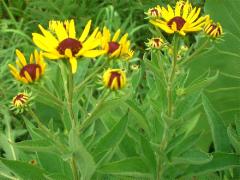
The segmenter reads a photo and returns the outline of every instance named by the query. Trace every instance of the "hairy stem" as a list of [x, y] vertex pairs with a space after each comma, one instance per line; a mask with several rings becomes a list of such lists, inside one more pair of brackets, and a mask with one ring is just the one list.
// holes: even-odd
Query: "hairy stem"
[[170, 75], [168, 81], [167, 91], [168, 107], [167, 115], [170, 117], [172, 116], [173, 102], [172, 95], [173, 97], [172, 93], [173, 89], [173, 82], [176, 70], [177, 61], [178, 47], [179, 39], [178, 35], [175, 34], [174, 39], [174, 50], [173, 54], [172, 67]]

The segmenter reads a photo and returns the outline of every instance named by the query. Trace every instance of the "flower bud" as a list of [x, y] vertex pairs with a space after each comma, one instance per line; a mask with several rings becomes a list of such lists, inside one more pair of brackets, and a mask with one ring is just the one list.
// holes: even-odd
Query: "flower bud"
[[104, 72], [102, 79], [104, 86], [111, 89], [112, 90], [117, 90], [123, 88], [126, 84], [126, 73], [120, 69], [108, 69], [108, 70]]

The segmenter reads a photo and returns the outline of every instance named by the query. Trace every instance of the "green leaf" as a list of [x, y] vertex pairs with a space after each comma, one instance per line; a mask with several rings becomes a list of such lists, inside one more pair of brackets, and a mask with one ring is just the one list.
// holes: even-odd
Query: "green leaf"
[[47, 171], [52, 174], [63, 174], [69, 178], [72, 179], [72, 171], [68, 162], [64, 161], [59, 155], [55, 154], [50, 151], [48, 152], [38, 152], [37, 155], [39, 162], [43, 168]]
[[124, 102], [125, 106], [126, 104], [128, 108], [129, 107], [130, 110], [136, 118], [136, 123], [138, 123], [138, 125], [149, 133], [149, 127], [147, 121], [148, 123], [147, 119], [141, 109], [137, 107], [137, 105], [132, 101], [128, 100]]
[[232, 145], [237, 153], [240, 153], [240, 136], [237, 136], [237, 134], [234, 129], [233, 129], [230, 125], [227, 129], [228, 136]]
[[119, 161], [112, 162], [105, 165], [101, 167], [97, 170], [99, 173], [108, 174], [120, 175], [124, 176], [143, 177], [151, 177], [151, 174], [149, 173], [149, 169], [147, 165], [145, 164], [143, 160], [137, 157], [131, 157], [133, 158], [129, 158]]
[[193, 165], [189, 166], [183, 175], [184, 176], [194, 176], [202, 174], [205, 174], [222, 170], [224, 170], [235, 167], [240, 167], [240, 155], [227, 153], [222, 153], [218, 152], [220, 153], [213, 153], [212, 155], [213, 157], [211, 161], [207, 163], [200, 165]]
[[214, 144], [216, 151], [229, 152], [231, 151], [231, 147], [229, 141], [227, 133], [226, 128], [222, 119], [215, 109], [214, 109], [212, 105], [208, 99], [205, 95], [202, 95], [203, 106], [205, 111], [208, 118], [208, 122], [211, 129], [212, 136]]
[[14, 143], [14, 146], [18, 148], [26, 151], [37, 152], [41, 152], [42, 150], [42, 152], [46, 151], [44, 152], [51, 151], [56, 151], [56, 149], [54, 147], [48, 140], [44, 139], [39, 139], [41, 140], [27, 140], [16, 143]]
[[78, 138], [78, 133], [75, 129], [71, 129], [69, 137], [69, 143], [72, 150], [73, 151], [72, 156], [76, 161], [81, 173], [82, 178], [85, 180], [90, 180], [95, 171], [96, 167], [93, 157], [82, 143], [79, 137]]
[[201, 91], [197, 92], [194, 92], [193, 94], [185, 96], [183, 98], [177, 105], [176, 109], [175, 118], [178, 118], [183, 116], [192, 110], [193, 108], [196, 104], [199, 99], [200, 95], [201, 95]]
[[185, 133], [185, 137], [186, 137], [190, 134], [197, 124], [199, 120], [200, 116], [200, 114], [197, 114], [191, 118], [187, 119], [189, 120], [184, 121], [183, 125], [180, 130]]
[[153, 174], [156, 175], [156, 168], [157, 164], [155, 155], [150, 143], [149, 142], [146, 138], [142, 136], [141, 141], [141, 145], [143, 154], [143, 158], [146, 163]]
[[170, 153], [176, 156], [188, 150], [189, 149], [198, 142], [200, 138], [203, 133], [201, 132], [196, 134], [191, 135], [186, 138], [185, 135], [185, 134], [180, 135], [175, 138], [170, 142], [168, 147], [167, 148], [167, 152], [172, 152]]
[[175, 157], [172, 157], [172, 160], [174, 164], [203, 164], [211, 161], [212, 159], [212, 157], [208, 154], [199, 150], [195, 150], [191, 149], [183, 153], [179, 156]]
[[106, 151], [115, 147], [119, 144], [125, 135], [128, 121], [128, 114], [126, 114], [108, 133], [102, 137], [98, 143], [97, 143], [95, 151], [94, 149], [94, 154], [100, 153], [101, 152]]
[[23, 162], [15, 160], [9, 160], [1, 158], [0, 157], [1, 162], [11, 170], [14, 174], [20, 178], [24, 179], [25, 180], [40, 179], [42, 180], [47, 179], [43, 176], [46, 175], [48, 174], [43, 170], [36, 166], [31, 165], [25, 162]]
[[207, 79], [200, 81], [202, 82], [198, 82], [188, 87], [186, 87], [185, 92], [186, 94], [190, 94], [196, 91], [198, 91], [198, 92], [202, 89], [206, 87], [212, 83], [218, 78], [219, 73], [217, 70], [217, 72], [214, 76], [206, 78]]

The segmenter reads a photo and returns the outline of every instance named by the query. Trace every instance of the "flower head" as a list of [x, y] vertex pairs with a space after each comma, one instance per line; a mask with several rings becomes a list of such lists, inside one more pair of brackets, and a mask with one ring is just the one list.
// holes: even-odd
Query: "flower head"
[[111, 89], [112, 90], [117, 90], [123, 88], [126, 84], [126, 73], [120, 69], [108, 69], [108, 70], [104, 72], [102, 79], [104, 86]]
[[76, 37], [76, 33], [74, 20], [68, 21], [49, 21], [49, 31], [45, 29], [40, 25], [38, 26], [43, 34], [33, 33], [33, 41], [38, 47], [44, 51], [43, 55], [50, 59], [56, 59], [65, 58], [69, 59], [71, 65], [72, 73], [75, 73], [77, 69], [77, 62], [76, 58], [80, 56], [92, 58], [99, 56], [105, 53], [105, 51], [101, 50], [94, 49], [100, 45], [100, 39], [97, 38], [98, 28], [95, 29], [92, 34], [88, 37], [91, 25], [91, 20], [88, 21], [80, 37], [78, 38]]
[[[29, 65], [27, 62], [23, 54], [17, 48], [16, 53], [17, 57], [16, 63], [18, 67], [19, 68], [17, 68], [10, 64], [8, 65], [11, 73], [15, 78], [16, 79], [23, 82], [24, 83], [31, 83], [38, 80], [44, 73], [45, 71], [46, 64], [45, 64], [41, 53], [37, 53], [39, 52], [36, 50], [30, 56], [30, 60]], [[35, 58], [35, 63], [34, 61]]]
[[158, 6], [148, 9], [149, 10], [145, 13], [148, 17], [153, 18], [157, 17], [161, 17], [161, 9], [159, 5]]
[[103, 29], [102, 38], [102, 49], [106, 51], [110, 58], [117, 57], [128, 59], [132, 57], [134, 53], [130, 48], [130, 42], [128, 39], [127, 41], [128, 35], [126, 32], [118, 41], [120, 33], [121, 32], [120, 29], [117, 30], [113, 36], [112, 38], [111, 35], [111, 34], [108, 28], [104, 27]]
[[199, 17], [201, 9], [196, 7], [192, 8], [192, 5], [187, 1], [178, 1], [176, 4], [175, 9], [174, 9], [169, 5], [168, 4], [167, 8], [161, 7], [161, 15], [163, 15], [159, 18], [150, 18], [150, 23], [151, 23], [157, 27], [161, 28], [163, 30], [168, 34], [172, 34], [176, 32], [184, 36], [187, 34], [185, 33], [201, 31], [203, 26], [205, 25], [205, 22], [208, 17], [209, 16]]
[[206, 24], [204, 28], [204, 32], [209, 36], [214, 37], [212, 38], [216, 38], [222, 35], [223, 33], [222, 27], [220, 23], [219, 22], [215, 23], [211, 20], [209, 20]]
[[22, 93], [18, 93], [15, 97], [14, 96], [11, 102], [11, 110], [15, 110], [17, 114], [18, 113], [22, 113], [30, 104], [31, 98], [31, 94], [26, 92], [20, 92]]
[[164, 46], [165, 46], [166, 43], [163, 42], [165, 41], [161, 38], [152, 38], [147, 40], [149, 41], [146, 43], [146, 44], [149, 50], [150, 49], [155, 48], [156, 49], [160, 49]]

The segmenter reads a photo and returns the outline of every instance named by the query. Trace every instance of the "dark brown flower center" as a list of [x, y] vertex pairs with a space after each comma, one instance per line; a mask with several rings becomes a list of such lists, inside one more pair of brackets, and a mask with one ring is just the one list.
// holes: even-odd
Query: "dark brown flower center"
[[27, 97], [25, 97], [27, 96], [23, 94], [19, 94], [14, 98], [13, 102], [15, 105], [16, 101], [21, 101], [21, 103], [24, 103]]
[[67, 38], [60, 42], [57, 48], [57, 51], [60, 53], [58, 54], [65, 55], [65, 51], [66, 49], [70, 49], [72, 53], [73, 56], [77, 54], [82, 47], [82, 46], [81, 42], [75, 39], [71, 38]]
[[120, 43], [114, 42], [109, 42], [108, 45], [109, 46], [108, 53], [112, 54], [114, 52], [118, 49], [120, 45], [118, 44]]
[[111, 74], [108, 84], [109, 87], [111, 87], [113, 82], [116, 77], [117, 79], [118, 88], [119, 87], [121, 87], [121, 83], [120, 78], [121, 78], [121, 74], [117, 72], [111, 72]]
[[176, 23], [177, 29], [177, 30], [181, 30], [184, 25], [186, 22], [182, 17], [178, 16], [177, 16], [173, 18], [167, 23], [170, 28], [171, 28], [173, 23]]
[[26, 77], [24, 73], [25, 71], [28, 72], [28, 73], [33, 81], [34, 80], [36, 79], [36, 70], [39, 69], [39, 73], [41, 73], [41, 67], [37, 64], [28, 64], [22, 68], [20, 72], [20, 76], [23, 77], [27, 78]]

